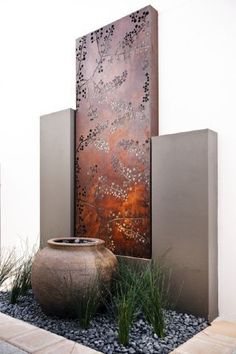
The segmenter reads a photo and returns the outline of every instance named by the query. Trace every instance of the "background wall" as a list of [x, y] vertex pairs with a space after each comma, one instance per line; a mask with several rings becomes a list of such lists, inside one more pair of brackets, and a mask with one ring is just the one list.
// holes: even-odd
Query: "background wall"
[[[75, 108], [75, 39], [89, 32], [147, 5], [146, 1], [139, 0], [119, 1], [102, 0], [98, 1], [54, 0], [0, 0], [0, 151], [2, 194], [2, 243], [4, 247], [15, 245], [19, 247], [22, 240], [28, 239], [30, 244], [37, 242], [39, 237], [39, 115], [70, 107]], [[236, 0], [158, 0], [150, 2], [159, 12], [159, 60], [160, 134], [172, 133], [195, 129], [210, 128], [219, 132], [219, 298], [220, 316], [236, 320], [236, 303], [235, 299], [236, 287], [235, 275], [236, 263], [236, 159], [235, 155], [236, 147], [235, 129], [236, 109]]]

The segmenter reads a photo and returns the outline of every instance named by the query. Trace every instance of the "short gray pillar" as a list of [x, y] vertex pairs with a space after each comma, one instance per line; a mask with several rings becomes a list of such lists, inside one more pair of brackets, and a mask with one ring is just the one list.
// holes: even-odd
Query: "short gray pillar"
[[170, 293], [178, 311], [182, 311], [205, 317], [212, 321], [218, 314], [217, 247], [217, 134], [210, 130], [203, 130], [159, 136], [152, 138], [152, 256], [167, 265], [172, 270]]
[[40, 247], [46, 246], [48, 239], [55, 237], [63, 237], [74, 236], [74, 132], [75, 112], [70, 108], [65, 110], [45, 115], [40, 117]]

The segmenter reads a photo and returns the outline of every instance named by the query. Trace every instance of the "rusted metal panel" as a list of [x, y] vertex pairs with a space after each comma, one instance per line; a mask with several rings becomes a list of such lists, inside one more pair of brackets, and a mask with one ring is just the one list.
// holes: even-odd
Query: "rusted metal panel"
[[147, 258], [151, 258], [150, 183], [150, 138], [158, 134], [158, 82], [157, 59], [157, 12], [150, 5], [142, 9], [89, 34], [78, 39], [76, 43], [77, 75], [76, 151], [75, 193], [76, 207], [76, 236], [97, 237], [105, 240], [107, 247], [117, 254]]

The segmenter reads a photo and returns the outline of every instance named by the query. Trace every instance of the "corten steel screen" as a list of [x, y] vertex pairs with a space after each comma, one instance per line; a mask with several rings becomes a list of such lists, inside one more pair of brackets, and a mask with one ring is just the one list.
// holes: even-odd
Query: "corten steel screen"
[[150, 137], [158, 134], [157, 53], [157, 12], [149, 6], [78, 39], [76, 43], [77, 76], [76, 149], [75, 195], [76, 207], [76, 236], [91, 237], [97, 237], [105, 240], [107, 247], [117, 254], [131, 256], [147, 258], [151, 258], [150, 185]]

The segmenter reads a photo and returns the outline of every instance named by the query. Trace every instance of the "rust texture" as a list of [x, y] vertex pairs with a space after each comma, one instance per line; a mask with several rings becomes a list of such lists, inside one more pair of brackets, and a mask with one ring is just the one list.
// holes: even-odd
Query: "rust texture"
[[158, 90], [157, 83], [158, 79], [157, 66], [157, 12], [150, 5], [115, 22], [78, 39], [76, 44], [77, 80], [76, 134], [75, 195], [76, 210], [75, 217], [76, 221], [75, 234], [80, 237], [96, 237], [105, 240], [107, 247], [116, 254], [146, 258], [151, 258], [150, 185], [150, 137], [158, 134]]

